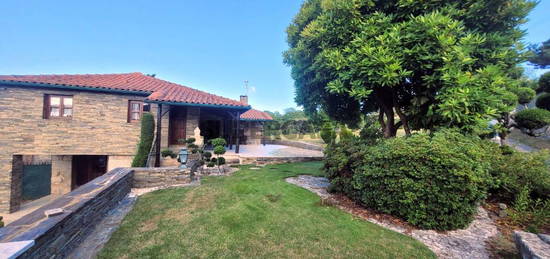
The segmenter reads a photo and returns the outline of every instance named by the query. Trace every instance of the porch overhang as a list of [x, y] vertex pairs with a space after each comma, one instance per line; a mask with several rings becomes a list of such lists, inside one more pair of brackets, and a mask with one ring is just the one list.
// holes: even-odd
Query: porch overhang
[[193, 103], [179, 102], [155, 101], [151, 100], [145, 100], [145, 103], [159, 104], [163, 105], [162, 104], [174, 106], [188, 106], [197, 107], [210, 108], [229, 109], [233, 111], [238, 111], [243, 112], [247, 111], [251, 109], [251, 105], [245, 106], [234, 106], [226, 105], [206, 104]]

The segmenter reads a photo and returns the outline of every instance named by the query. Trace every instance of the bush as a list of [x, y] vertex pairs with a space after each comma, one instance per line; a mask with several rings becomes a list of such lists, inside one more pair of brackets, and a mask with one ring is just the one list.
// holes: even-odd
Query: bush
[[543, 109], [548, 110], [550, 111], [550, 93], [544, 93], [539, 96], [536, 101], [536, 107]]
[[167, 149], [165, 149], [161, 151], [161, 156], [164, 157], [172, 157], [170, 158], [175, 159], [177, 156], [177, 154], [173, 152], [174, 151]]
[[546, 73], [542, 75], [539, 79], [538, 83], [539, 85], [539, 89], [544, 92], [550, 92], [550, 72], [546, 72]]
[[490, 167], [490, 157], [485, 151], [487, 143], [475, 137], [466, 137], [454, 131], [444, 130], [431, 136], [426, 134], [416, 134], [410, 137], [388, 139], [371, 146], [354, 141], [339, 143], [327, 150], [325, 170], [333, 185], [332, 191], [341, 191], [370, 208], [399, 217], [414, 225], [429, 229], [448, 230], [466, 227], [472, 220], [480, 201], [484, 199], [491, 184]]
[[344, 141], [353, 139], [355, 137], [352, 131], [349, 129], [348, 129], [345, 125], [340, 128], [339, 137], [340, 137], [340, 141]]
[[550, 111], [545, 110], [536, 108], [534, 109], [526, 109], [516, 113], [515, 118], [516, 123], [520, 128], [524, 128], [530, 130], [542, 128], [550, 123]]
[[331, 144], [335, 141], [336, 137], [336, 134], [333, 126], [332, 123], [328, 122], [325, 122], [322, 127], [320, 134], [321, 137], [326, 144]]
[[518, 103], [521, 104], [526, 104], [530, 102], [534, 99], [536, 95], [536, 91], [532, 89], [525, 87], [518, 87], [516, 88], [511, 90], [518, 98]]
[[517, 199], [521, 191], [526, 187], [530, 190], [529, 196], [533, 199], [546, 199], [550, 198], [550, 168], [545, 162], [549, 157], [548, 152], [536, 152], [528, 153], [512, 152], [511, 154], [501, 156], [494, 160], [491, 172], [495, 181], [496, 186], [491, 192], [492, 196], [502, 202], [510, 204]]
[[132, 167], [145, 167], [147, 162], [148, 157], [152, 146], [154, 131], [154, 119], [152, 114], [148, 113], [144, 113], [141, 119], [141, 125], [140, 142], [138, 143], [137, 152], [132, 162]]

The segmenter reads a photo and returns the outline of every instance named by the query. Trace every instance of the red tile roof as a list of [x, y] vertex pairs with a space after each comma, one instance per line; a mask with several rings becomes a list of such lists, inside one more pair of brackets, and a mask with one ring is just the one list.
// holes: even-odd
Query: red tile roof
[[46, 85], [54, 87], [58, 86], [65, 87], [78, 87], [111, 90], [119, 90], [137, 92], [148, 94], [147, 100], [153, 101], [181, 103], [203, 105], [228, 106], [246, 109], [248, 106], [238, 101], [208, 93], [184, 86], [173, 83], [136, 72], [137, 73], [115, 74], [92, 74], [70, 75], [0, 75], [0, 82], [15, 82]]
[[251, 109], [245, 112], [246, 113], [241, 114], [241, 120], [261, 121], [264, 121], [273, 120], [273, 119], [268, 113], [253, 109]]

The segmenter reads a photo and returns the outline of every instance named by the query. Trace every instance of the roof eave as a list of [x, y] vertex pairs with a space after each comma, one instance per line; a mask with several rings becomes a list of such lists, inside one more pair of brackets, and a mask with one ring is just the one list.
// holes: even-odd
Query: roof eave
[[162, 101], [152, 100], [145, 100], [146, 103], [165, 104], [177, 106], [193, 106], [198, 107], [219, 108], [224, 108], [238, 110], [247, 111], [251, 109], [251, 105], [245, 106], [235, 106], [227, 105], [207, 104], [192, 103], [182, 102]]
[[86, 86], [66, 85], [51, 84], [43, 83], [29, 82], [25, 82], [5, 80], [0, 80], [0, 85], [13, 86], [17, 87], [18, 86], [32, 87], [45, 88], [57, 89], [72, 90], [86, 91], [110, 93], [127, 94], [133, 94], [138, 95], [149, 96], [152, 92], [140, 91], [136, 91], [116, 89], [106, 88], [99, 88]]
[[240, 120], [242, 121], [255, 122], [264, 122], [271, 121], [273, 120], [265, 119], [245, 119], [241, 118]]

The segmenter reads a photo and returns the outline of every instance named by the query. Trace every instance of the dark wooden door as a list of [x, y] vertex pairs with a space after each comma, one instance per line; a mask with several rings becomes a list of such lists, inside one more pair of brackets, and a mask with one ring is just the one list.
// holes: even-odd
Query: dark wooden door
[[177, 108], [179, 109], [174, 109], [170, 111], [169, 132], [169, 144], [173, 145], [180, 144], [178, 140], [182, 139], [186, 139], [186, 108]]
[[77, 155], [73, 156], [72, 163], [73, 189], [86, 183], [106, 173], [107, 169], [107, 156], [97, 155]]

